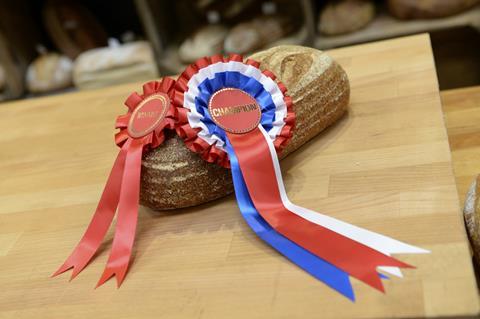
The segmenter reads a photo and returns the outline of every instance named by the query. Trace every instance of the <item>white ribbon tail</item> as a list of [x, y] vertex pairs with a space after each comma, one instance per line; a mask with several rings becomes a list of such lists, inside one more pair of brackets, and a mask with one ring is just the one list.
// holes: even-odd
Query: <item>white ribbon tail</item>
[[[428, 250], [411, 245], [405, 243], [394, 239], [353, 225], [334, 218], [291, 203], [287, 196], [276, 151], [273, 143], [267, 132], [259, 125], [260, 130], [264, 136], [269, 148], [274, 166], [278, 186], [283, 204], [287, 209], [301, 217], [311, 222], [324, 227], [378, 251], [386, 255], [391, 256], [391, 254], [413, 254], [430, 253]], [[398, 277], [404, 277], [398, 267], [382, 267], [377, 268]]]

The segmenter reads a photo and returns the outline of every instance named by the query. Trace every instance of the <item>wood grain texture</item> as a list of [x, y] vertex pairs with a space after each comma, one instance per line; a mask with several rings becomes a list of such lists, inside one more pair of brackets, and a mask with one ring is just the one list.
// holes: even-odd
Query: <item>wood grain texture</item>
[[441, 94], [445, 119], [452, 155], [452, 160], [459, 197], [462, 206], [465, 199], [465, 195], [474, 179], [480, 172], [480, 86], [444, 91]]
[[[480, 264], [480, 234], [478, 224], [478, 214], [475, 214], [475, 208], [478, 203], [478, 199], [475, 195], [475, 188], [477, 188], [477, 194], [480, 178], [480, 86], [444, 91], [441, 94], [445, 119], [452, 155], [452, 160], [459, 198], [461, 207], [464, 207], [464, 216], [469, 236], [477, 266], [477, 271]], [[470, 196], [470, 204], [466, 202], [469, 190], [474, 192]], [[477, 180], [476, 187], [470, 188], [474, 180]]]
[[372, 318], [401, 317], [469, 317], [479, 312], [477, 291], [457, 196], [430, 44], [426, 34], [336, 50], [329, 52], [345, 69], [351, 81], [351, 108], [347, 117], [282, 161], [282, 168], [288, 192], [293, 202], [430, 250], [432, 254], [402, 256], [402, 260], [417, 266], [416, 270], [406, 270], [404, 279], [392, 278], [385, 282], [387, 295], [378, 292], [352, 279], [358, 302], [350, 302], [297, 268], [259, 240], [242, 220], [232, 196], [201, 206], [168, 213], [155, 213], [145, 208], [140, 211], [134, 263], [121, 289], [116, 289], [113, 281], [98, 289], [93, 289], [105, 264], [112, 238], [110, 233], [99, 255], [83, 273], [69, 284], [67, 275], [49, 279], [49, 275], [64, 261], [84, 230], [96, 205], [117, 150], [113, 143], [113, 118], [124, 110], [120, 105], [129, 92], [139, 88], [138, 84], [6, 104], [0, 106], [0, 146], [0, 318], [305, 318], [352, 317]]

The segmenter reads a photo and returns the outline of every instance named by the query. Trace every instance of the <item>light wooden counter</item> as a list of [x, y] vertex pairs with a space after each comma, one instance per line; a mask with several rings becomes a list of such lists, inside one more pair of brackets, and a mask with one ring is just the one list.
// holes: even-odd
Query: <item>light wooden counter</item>
[[462, 206], [469, 187], [473, 180], [480, 172], [480, 86], [472, 87], [445, 91], [441, 92], [443, 107], [452, 155], [452, 159], [459, 197]]
[[352, 223], [431, 250], [432, 254], [399, 256], [419, 268], [404, 271], [404, 278], [385, 280], [386, 295], [352, 279], [357, 298], [356, 304], [351, 302], [297, 268], [259, 240], [242, 220], [233, 196], [201, 206], [166, 214], [141, 208], [134, 260], [123, 286], [117, 290], [113, 280], [98, 289], [93, 289], [104, 267], [111, 242], [110, 234], [98, 257], [71, 283], [67, 275], [49, 278], [53, 271], [62, 263], [79, 239], [90, 219], [117, 151], [113, 141], [114, 118], [125, 111], [122, 102], [131, 91], [140, 89], [140, 83], [0, 105], [0, 318], [294, 318], [360, 317], [365, 318], [406, 317], [470, 317], [479, 312], [477, 291], [460, 211], [433, 60], [428, 35], [420, 35], [330, 51], [348, 73], [352, 87], [350, 112], [339, 123], [281, 162], [286, 186], [292, 201]]

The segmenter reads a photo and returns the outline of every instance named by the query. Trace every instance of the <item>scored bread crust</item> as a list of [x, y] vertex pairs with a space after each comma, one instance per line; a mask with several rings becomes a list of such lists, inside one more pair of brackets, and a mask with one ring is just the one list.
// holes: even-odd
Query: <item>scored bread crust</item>
[[[349, 103], [350, 87], [346, 73], [335, 61], [324, 52], [315, 49], [299, 46], [284, 45], [276, 47], [255, 54], [250, 57], [260, 62], [260, 68], [271, 70], [288, 89], [287, 93], [292, 97], [296, 119], [292, 138], [279, 157], [283, 158], [301, 146], [340, 118], [345, 112]], [[197, 154], [186, 148], [182, 140], [172, 132], [167, 132], [165, 142], [157, 148], [144, 155], [142, 162], [142, 167], [140, 201], [144, 205], [156, 210], [166, 210], [197, 205], [220, 198], [233, 192], [233, 185], [229, 169], [225, 169], [216, 164], [207, 163]]]
[[480, 266], [480, 175], [478, 175], [471, 185], [466, 197], [463, 213], [466, 227], [470, 243], [473, 251], [474, 259], [476, 262], [476, 264]]

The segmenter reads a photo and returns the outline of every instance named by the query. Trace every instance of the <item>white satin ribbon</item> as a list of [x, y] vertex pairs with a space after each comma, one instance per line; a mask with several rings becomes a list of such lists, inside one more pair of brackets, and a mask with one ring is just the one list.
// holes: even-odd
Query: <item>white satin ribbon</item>
[[[407, 253], [412, 254], [429, 253], [430, 251], [414, 246], [402, 242], [394, 239], [353, 225], [305, 208], [296, 205], [290, 202], [287, 196], [275, 147], [268, 134], [263, 127], [259, 125], [260, 130], [264, 136], [267, 142], [274, 166], [278, 186], [283, 204], [287, 209], [301, 217], [311, 222], [324, 227], [378, 251], [386, 255]], [[379, 269], [388, 273], [400, 277], [404, 277], [398, 267], [383, 267], [379, 267]]]

